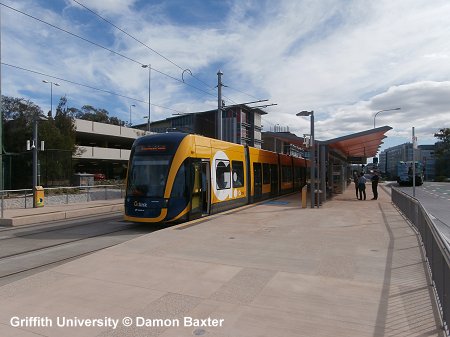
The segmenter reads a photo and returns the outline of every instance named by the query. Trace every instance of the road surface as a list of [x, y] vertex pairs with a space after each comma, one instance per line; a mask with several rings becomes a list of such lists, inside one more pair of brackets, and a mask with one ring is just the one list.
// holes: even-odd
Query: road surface
[[[416, 186], [415, 191], [415, 196], [430, 215], [436, 226], [448, 243], [450, 243], [450, 183], [426, 182], [421, 186]], [[396, 186], [402, 191], [412, 196], [413, 194], [413, 187], [399, 187], [396, 183], [391, 186]]]

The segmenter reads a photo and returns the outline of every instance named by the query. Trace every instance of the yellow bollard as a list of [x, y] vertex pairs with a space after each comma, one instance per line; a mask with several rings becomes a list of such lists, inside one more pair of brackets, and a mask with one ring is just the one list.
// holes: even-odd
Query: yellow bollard
[[301, 198], [302, 204], [302, 208], [306, 208], [307, 206], [307, 185], [306, 185], [302, 188], [301, 193]]

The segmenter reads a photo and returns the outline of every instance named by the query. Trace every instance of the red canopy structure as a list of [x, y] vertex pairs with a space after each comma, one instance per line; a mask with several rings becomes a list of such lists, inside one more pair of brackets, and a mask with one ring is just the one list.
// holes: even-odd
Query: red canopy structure
[[355, 161], [359, 162], [363, 158], [375, 157], [385, 137], [386, 139], [385, 133], [393, 128], [389, 126], [384, 126], [340, 137], [325, 141], [319, 143], [323, 144], [347, 157], [349, 162]]

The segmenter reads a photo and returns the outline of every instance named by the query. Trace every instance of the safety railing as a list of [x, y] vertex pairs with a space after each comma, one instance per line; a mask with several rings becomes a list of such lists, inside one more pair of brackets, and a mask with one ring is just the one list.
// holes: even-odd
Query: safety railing
[[[88, 202], [98, 200], [104, 200], [124, 198], [125, 188], [123, 184], [117, 184], [115, 185], [76, 186], [74, 187], [59, 187], [45, 188], [44, 191], [45, 195], [44, 200], [44, 205], [57, 205], [73, 203]], [[33, 207], [33, 189], [21, 189], [19, 190], [0, 190], [1, 206], [1, 218], [3, 218], [5, 209], [29, 208]]]
[[450, 313], [450, 246], [441, 236], [424, 208], [418, 200], [393, 187], [391, 195], [391, 200], [409, 220], [416, 229], [420, 236], [431, 276], [433, 286], [435, 293], [444, 331], [449, 335]]

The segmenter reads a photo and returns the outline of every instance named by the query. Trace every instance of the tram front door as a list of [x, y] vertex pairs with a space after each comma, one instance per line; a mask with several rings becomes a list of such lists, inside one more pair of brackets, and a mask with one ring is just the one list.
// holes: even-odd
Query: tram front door
[[210, 214], [210, 171], [209, 167], [210, 167], [209, 161], [205, 160], [195, 160], [192, 164], [192, 179], [191, 206], [190, 219], [194, 219], [203, 216]]

